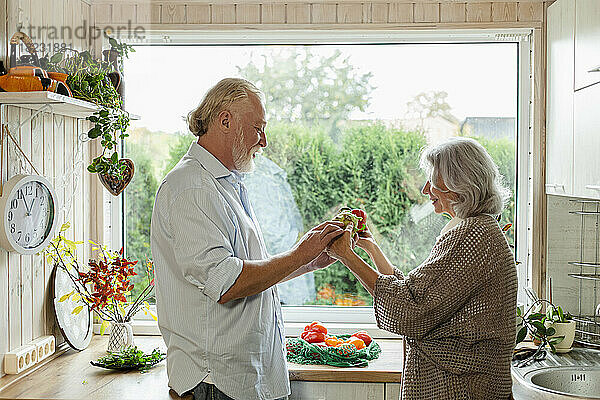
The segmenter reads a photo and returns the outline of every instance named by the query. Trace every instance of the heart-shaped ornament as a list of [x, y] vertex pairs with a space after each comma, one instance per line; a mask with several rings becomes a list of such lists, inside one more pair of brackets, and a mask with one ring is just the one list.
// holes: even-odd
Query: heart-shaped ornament
[[119, 180], [112, 176], [105, 174], [98, 173], [99, 180], [103, 185], [112, 195], [117, 196], [122, 192], [131, 181], [133, 177], [134, 173], [134, 162], [130, 159], [120, 159], [118, 163], [122, 163], [126, 164], [126, 168], [123, 174], [123, 179]]

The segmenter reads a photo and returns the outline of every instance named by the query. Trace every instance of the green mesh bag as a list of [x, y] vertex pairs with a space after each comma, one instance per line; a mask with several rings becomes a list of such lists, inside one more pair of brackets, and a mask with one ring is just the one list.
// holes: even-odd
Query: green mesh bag
[[[381, 348], [374, 340], [366, 347], [358, 351], [353, 344], [343, 344], [337, 347], [323, 347], [309, 343], [300, 338], [291, 338], [286, 340], [287, 356], [287, 361], [300, 364], [312, 364], [329, 365], [339, 367], [363, 367], [368, 365], [368, 361], [378, 358], [381, 352]], [[337, 335], [337, 337], [344, 340], [348, 339], [352, 335]]]

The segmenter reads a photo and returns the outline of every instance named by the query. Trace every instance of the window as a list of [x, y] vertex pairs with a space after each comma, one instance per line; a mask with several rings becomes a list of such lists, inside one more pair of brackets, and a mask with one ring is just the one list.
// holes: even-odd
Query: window
[[[366, 209], [371, 230], [392, 263], [405, 272], [417, 267], [427, 256], [447, 218], [434, 213], [429, 200], [419, 192], [425, 179], [417, 164], [421, 147], [458, 135], [476, 137], [492, 155], [513, 194], [500, 224], [515, 224], [507, 233], [510, 243], [526, 249], [525, 237], [514, 233], [526, 223], [522, 207], [517, 206], [517, 171], [528, 172], [517, 167], [524, 149], [519, 142], [519, 96], [528, 96], [528, 92], [519, 89], [519, 67], [527, 58], [519, 57], [520, 43], [481, 42], [481, 38], [459, 43], [394, 43], [392, 39], [368, 40], [369, 44], [293, 45], [172, 45], [138, 46], [125, 63], [126, 102], [129, 110], [141, 115], [141, 120], [132, 122], [124, 153], [136, 163], [136, 175], [126, 191], [124, 210], [124, 244], [128, 257], [141, 260], [150, 257], [149, 230], [154, 195], [160, 181], [186, 151], [194, 137], [186, 133], [184, 116], [198, 104], [205, 92], [221, 78], [238, 75], [256, 83], [266, 96], [268, 146], [256, 163], [256, 171], [244, 178], [269, 251], [273, 254], [288, 250], [307, 229], [333, 216], [342, 205]], [[287, 320], [305, 321], [317, 317], [334, 322], [343, 322], [358, 316], [372, 322], [372, 299], [345, 266], [339, 263], [278, 286]], [[352, 315], [341, 312], [350, 306], [358, 307]]]

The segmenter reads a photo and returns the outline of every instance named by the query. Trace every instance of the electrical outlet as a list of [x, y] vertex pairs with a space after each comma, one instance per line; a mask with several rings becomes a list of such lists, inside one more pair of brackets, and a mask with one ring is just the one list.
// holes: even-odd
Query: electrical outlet
[[37, 354], [37, 348], [33, 345], [29, 344], [20, 347], [4, 355], [4, 370], [6, 374], [17, 374], [27, 369], [36, 363], [38, 359]]
[[43, 336], [36, 339], [30, 343], [36, 348], [37, 356], [37, 362], [39, 362], [46, 358], [55, 352], [55, 339], [53, 335], [46, 335], [48, 336]]

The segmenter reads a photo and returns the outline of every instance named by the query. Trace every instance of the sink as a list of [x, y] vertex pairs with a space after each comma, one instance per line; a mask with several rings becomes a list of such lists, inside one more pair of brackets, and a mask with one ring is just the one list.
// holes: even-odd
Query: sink
[[585, 399], [600, 399], [600, 367], [570, 366], [558, 366], [535, 369], [524, 374], [522, 383], [525, 386], [535, 390], [539, 394], [534, 398], [547, 399], [562, 398]]

